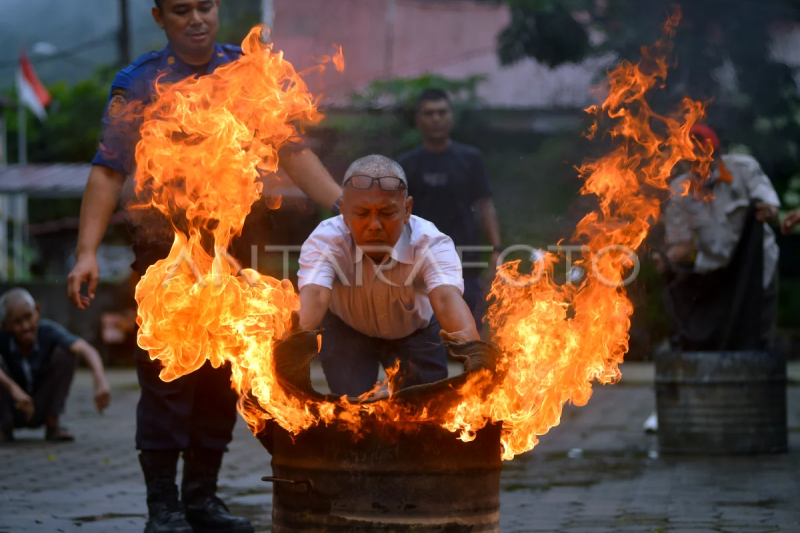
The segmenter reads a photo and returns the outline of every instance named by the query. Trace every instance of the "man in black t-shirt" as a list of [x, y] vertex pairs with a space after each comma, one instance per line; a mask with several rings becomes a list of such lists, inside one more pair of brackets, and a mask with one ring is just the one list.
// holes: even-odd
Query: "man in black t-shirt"
[[57, 323], [39, 317], [39, 307], [25, 289], [16, 288], [5, 292], [0, 298], [0, 402], [0, 440], [7, 442], [13, 441], [14, 428], [46, 426], [45, 436], [48, 441], [71, 441], [74, 437], [59, 425], [59, 417], [64, 408], [74, 373], [77, 356], [82, 356], [94, 375], [95, 405], [101, 414], [110, 402], [110, 390], [99, 354], [88, 342], [70, 333]]
[[469, 265], [480, 261], [480, 252], [466, 248], [480, 245], [479, 221], [486, 239], [493, 249], [489, 265], [494, 270], [502, 250], [499, 225], [490, 186], [486, 175], [483, 156], [478, 149], [452, 141], [450, 135], [453, 125], [453, 118], [449, 97], [444, 90], [431, 88], [422, 92], [418, 99], [415, 119], [416, 125], [423, 135], [424, 144], [396, 158], [406, 173], [409, 185], [409, 193], [414, 199], [414, 214], [434, 223], [438, 230], [451, 237], [461, 253], [465, 286], [464, 298], [472, 311], [479, 328], [484, 314], [481, 268]]

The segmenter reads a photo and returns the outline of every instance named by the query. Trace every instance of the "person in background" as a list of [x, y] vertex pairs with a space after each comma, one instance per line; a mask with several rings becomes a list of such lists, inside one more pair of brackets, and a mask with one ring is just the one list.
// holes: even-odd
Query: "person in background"
[[[218, 531], [229, 533], [251, 533], [255, 530], [247, 519], [233, 516], [216, 494], [218, 478], [224, 453], [233, 436], [238, 396], [231, 388], [231, 370], [229, 365], [215, 369], [208, 363], [193, 373], [167, 383], [159, 378], [160, 364], [151, 360], [145, 350], [137, 349], [135, 357], [141, 394], [137, 410], [136, 446], [147, 489], [148, 520], [145, 533], [182, 533]], [[156, 95], [155, 83], [173, 83], [189, 77], [211, 75], [219, 67], [238, 59], [242, 53], [241, 47], [215, 42], [219, 27], [219, 0], [155, 0], [152, 15], [157, 25], [164, 30], [168, 43], [164, 49], [144, 54], [118, 73], [112, 83], [103, 129], [103, 138], [93, 165], [83, 197], [75, 265], [68, 279], [69, 299], [82, 311], [94, 298], [99, 275], [96, 253], [120, 198], [133, 193], [132, 179], [125, 179], [133, 173], [140, 122], [122, 119], [130, 103], [148, 105]], [[281, 166], [300, 189], [323, 207], [337, 209], [342, 192], [313, 152], [299, 142], [279, 152]], [[173, 225], [155, 209], [131, 210], [135, 271], [143, 275], [149, 266], [168, 256], [174, 237]], [[184, 465], [180, 496], [176, 485], [177, 465], [182, 453]], [[83, 284], [88, 284], [88, 294], [81, 294]]]
[[0, 440], [7, 442], [14, 441], [14, 428], [36, 428], [45, 425], [45, 439], [49, 441], [72, 441], [75, 437], [59, 424], [60, 416], [64, 409], [74, 374], [77, 356], [82, 357], [94, 375], [94, 399], [97, 410], [102, 414], [110, 402], [110, 389], [99, 354], [88, 342], [72, 334], [55, 322], [40, 318], [40, 307], [26, 290], [18, 288], [9, 290], [0, 297], [0, 421]]
[[[486, 175], [483, 154], [476, 148], [455, 142], [450, 137], [453, 126], [453, 112], [448, 94], [441, 89], [429, 88], [420, 93], [416, 105], [415, 122], [423, 137], [423, 144], [397, 158], [408, 180], [409, 193], [414, 199], [414, 213], [421, 218], [432, 222], [438, 230], [452, 238], [456, 248], [481, 244], [479, 223], [492, 250], [489, 266], [492, 273], [497, 266], [499, 254], [503, 251], [500, 228], [489, 182]], [[481, 277], [481, 268], [468, 266], [463, 269], [464, 283], [464, 299], [469, 306], [479, 328], [484, 314], [484, 289]], [[462, 251], [461, 256], [463, 263], [474, 263], [480, 261], [480, 253], [475, 251]]]
[[[697, 124], [690, 131], [698, 143], [709, 145], [714, 151], [710, 177], [697, 176], [694, 170], [677, 177], [671, 184], [673, 195], [664, 212], [666, 255], [668, 264], [686, 266], [689, 272], [702, 276], [706, 287], [713, 276], [718, 276], [728, 269], [737, 268], [749, 258], [735, 255], [741, 247], [744, 233], [748, 225], [748, 207], [752, 210], [753, 221], [759, 226], [754, 228], [762, 237], [760, 247], [763, 261], [747, 272], [759, 272], [761, 276], [759, 280], [761, 300], [760, 313], [761, 317], [759, 337], [763, 346], [771, 345], [777, 307], [778, 263], [779, 251], [774, 232], [769, 225], [778, 223], [779, 198], [770, 180], [752, 156], [741, 154], [720, 154], [721, 143], [715, 132], [705, 124]], [[737, 280], [737, 285], [747, 285], [748, 279]], [[700, 195], [683, 193], [687, 191], [701, 190]], [[725, 294], [733, 291], [731, 286], [723, 288]]]
[[[772, 347], [778, 299], [778, 246], [770, 223], [776, 223], [780, 202], [774, 187], [755, 159], [749, 155], [720, 153], [721, 144], [715, 132], [706, 125], [697, 124], [689, 131], [697, 143], [713, 150], [710, 175], [705, 176], [695, 167], [676, 177], [670, 184], [672, 195], [663, 213], [665, 236], [664, 251], [653, 255], [658, 269], [666, 281], [665, 302], [675, 330], [673, 340], [675, 349], [693, 351], [759, 350]], [[657, 420], [654, 413], [645, 423], [645, 431], [657, 431]]]
[[393, 390], [429, 383], [447, 378], [446, 350], [441, 340], [463, 342], [480, 339], [471, 312], [462, 297], [463, 285], [461, 265], [452, 240], [427, 221], [411, 214], [413, 201], [409, 195], [403, 168], [386, 156], [370, 155], [355, 161], [345, 173], [342, 215], [323, 221], [302, 246], [298, 276], [301, 303], [298, 320], [299, 330], [314, 331], [321, 327], [322, 342], [319, 356], [331, 393], [339, 395], [358, 396], [371, 390], [378, 379], [379, 364], [387, 369], [398, 365], [397, 372], [390, 381]]

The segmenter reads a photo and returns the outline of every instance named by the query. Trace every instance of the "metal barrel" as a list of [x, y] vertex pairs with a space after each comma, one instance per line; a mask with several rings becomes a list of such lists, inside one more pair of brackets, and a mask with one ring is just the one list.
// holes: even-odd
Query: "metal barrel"
[[786, 452], [788, 447], [787, 420], [787, 385], [786, 360], [783, 355], [767, 351], [730, 351], [726, 352], [673, 352], [656, 358], [656, 390], [659, 449], [663, 453], [714, 454], [745, 454]]
[[479, 431], [472, 442], [462, 442], [455, 434], [435, 425], [419, 424], [414, 432], [389, 434], [386, 427], [359, 437], [331, 426], [317, 426], [294, 436], [277, 426], [271, 443], [273, 476], [264, 480], [274, 482], [273, 505], [273, 532], [436, 532], [459, 533], [499, 532], [499, 495], [501, 466], [500, 425], [490, 425]]

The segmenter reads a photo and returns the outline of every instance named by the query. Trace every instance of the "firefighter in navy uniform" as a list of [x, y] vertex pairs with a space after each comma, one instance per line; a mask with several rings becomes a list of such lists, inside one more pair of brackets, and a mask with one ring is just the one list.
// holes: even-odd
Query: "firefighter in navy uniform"
[[[246, 519], [233, 517], [223, 502], [216, 496], [218, 472], [236, 420], [236, 394], [231, 388], [229, 367], [214, 369], [208, 363], [196, 372], [168, 383], [159, 379], [160, 364], [150, 360], [146, 352], [140, 350], [137, 356], [137, 372], [142, 391], [137, 411], [136, 443], [147, 488], [148, 520], [145, 533], [253, 532], [253, 528]], [[69, 298], [80, 309], [85, 309], [94, 297], [99, 275], [96, 253], [116, 207], [135, 165], [134, 154], [140, 124], [118, 119], [121, 112], [132, 102], [149, 103], [153, 99], [155, 79], [167, 82], [209, 74], [219, 66], [235, 60], [242, 54], [239, 47], [216, 43], [219, 0], [154, 0], [153, 17], [166, 34], [169, 45], [161, 51], [145, 54], [119, 73], [113, 82], [104, 124], [103, 140], [93, 164], [82, 202], [76, 264], [68, 279]], [[313, 153], [301, 145], [281, 151], [281, 166], [299, 187], [318, 204], [336, 211], [342, 192]], [[146, 218], [134, 220], [133, 234], [136, 272], [143, 274], [149, 266], [168, 255], [174, 235], [168, 220], [163, 220], [168, 236], [153, 230]], [[175, 479], [180, 452], [185, 460], [180, 500]], [[88, 284], [88, 294], [81, 294], [82, 284]]]

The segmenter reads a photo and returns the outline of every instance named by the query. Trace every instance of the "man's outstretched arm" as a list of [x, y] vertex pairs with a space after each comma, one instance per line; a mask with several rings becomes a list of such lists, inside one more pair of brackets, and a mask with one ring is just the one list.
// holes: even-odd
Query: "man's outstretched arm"
[[78, 339], [69, 348], [71, 352], [82, 357], [92, 372], [94, 380], [94, 400], [98, 412], [102, 414], [104, 410], [110, 403], [110, 387], [104, 372], [104, 367], [100, 356], [96, 349], [83, 339]]
[[330, 304], [332, 291], [329, 288], [314, 284], [307, 284], [300, 291], [299, 329], [303, 331], [312, 331], [317, 329], [328, 310]]
[[[99, 277], [99, 269], [97, 264], [96, 253], [102, 241], [109, 224], [110, 219], [117, 206], [120, 192], [125, 178], [120, 172], [99, 165], [94, 165], [90, 173], [81, 206], [78, 241], [76, 252], [76, 263], [68, 278], [68, 295], [71, 302], [77, 307], [82, 310], [89, 306], [94, 297]], [[88, 296], [82, 296], [80, 292], [84, 283], [88, 284]]]
[[300, 151], [289, 153], [281, 158], [280, 164], [295, 184], [311, 199], [326, 209], [330, 209], [342, 195], [342, 189], [333, 179], [316, 155], [309, 149], [304, 149]]
[[443, 339], [447, 341], [464, 342], [472, 340], [480, 340], [474, 318], [459, 289], [452, 285], [439, 285], [429, 292], [429, 297], [433, 311], [442, 329], [440, 334]]
[[498, 265], [497, 265], [500, 254], [499, 249], [502, 245], [500, 227], [496, 209], [493, 200], [489, 197], [478, 200], [477, 205], [481, 224], [485, 235], [488, 241], [493, 248], [489, 266], [490, 274], [494, 275], [494, 271]]

